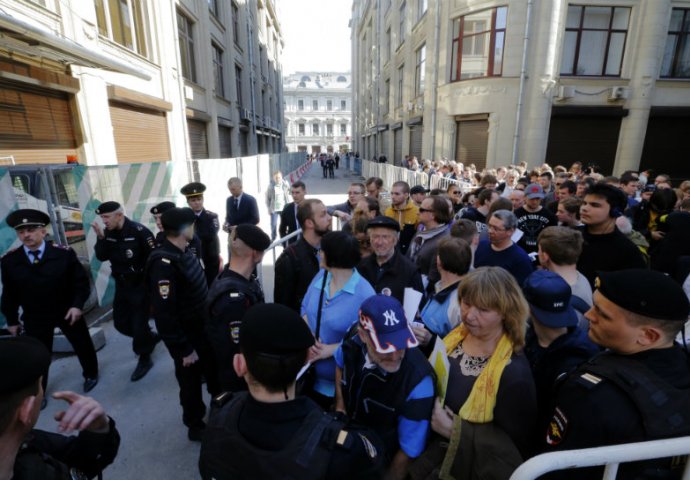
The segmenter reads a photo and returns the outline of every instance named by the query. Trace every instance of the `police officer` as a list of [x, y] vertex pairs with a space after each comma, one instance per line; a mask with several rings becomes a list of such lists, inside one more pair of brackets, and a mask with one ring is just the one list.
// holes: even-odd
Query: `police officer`
[[208, 290], [203, 270], [197, 259], [187, 248], [188, 241], [192, 238], [195, 215], [190, 208], [171, 208], [162, 214], [161, 221], [165, 237], [162, 246], [150, 255], [146, 269], [147, 284], [152, 312], [158, 330], [174, 362], [175, 375], [180, 389], [180, 401], [183, 411], [183, 422], [188, 428], [188, 439], [199, 442], [205, 425], [203, 420], [206, 410], [202, 395], [202, 376], [206, 377], [208, 391], [213, 395], [218, 394], [217, 376], [209, 346], [204, 335], [204, 306]]
[[40, 341], [30, 337], [0, 338], [0, 415], [0, 479], [27, 480], [65, 480], [93, 478], [101, 473], [114, 459], [118, 451], [120, 439], [113, 420], [107, 416], [100, 404], [90, 397], [84, 397], [69, 391], [54, 392], [53, 398], [65, 401], [69, 407], [55, 415], [60, 433], [79, 432], [77, 436], [66, 436], [33, 429], [39, 417], [38, 407], [44, 395], [40, 380], [50, 363], [50, 353]]
[[207, 210], [204, 207], [204, 198], [203, 194], [206, 190], [206, 186], [199, 182], [193, 182], [182, 187], [180, 191], [187, 199], [187, 203], [196, 216], [195, 231], [201, 242], [201, 252], [200, 257], [204, 264], [206, 279], [209, 287], [218, 274], [220, 269], [220, 245], [218, 234], [220, 226], [217, 214]]
[[[83, 307], [90, 294], [90, 284], [88, 276], [71, 248], [46, 241], [46, 227], [50, 222], [49, 216], [43, 212], [31, 209], [22, 209], [11, 213], [6, 220], [8, 225], [15, 229], [18, 238], [23, 245], [4, 256], [1, 261], [3, 290], [1, 304], [2, 313], [6, 316], [11, 335], [20, 334], [19, 309], [22, 308], [22, 320], [25, 333], [39, 340], [52, 352], [54, 328], [58, 326], [73, 347], [82, 367], [84, 382], [83, 388], [86, 393], [98, 384], [98, 363], [95, 349], [82, 313]], [[48, 368], [42, 375], [42, 385], [45, 392], [47, 386]]]
[[240, 328], [240, 352], [233, 357], [233, 365], [237, 375], [247, 380], [249, 392], [222, 395], [213, 402], [216, 407], [212, 412], [200, 452], [199, 468], [203, 479], [275, 478], [324, 479], [369, 478], [381, 478], [380, 453], [380, 441], [368, 431], [347, 426], [332, 414], [323, 412], [311, 399], [295, 395], [295, 378], [306, 362], [308, 350], [315, 342], [309, 329], [298, 313], [285, 306], [277, 304], [261, 304], [248, 309]]
[[246, 224], [235, 226], [231, 231], [228, 240], [231, 253], [230, 261], [210, 288], [206, 306], [208, 314], [207, 333], [212, 346], [219, 372], [220, 386], [222, 391], [238, 391], [246, 389], [246, 383], [236, 375], [232, 367], [233, 355], [238, 352], [240, 326], [244, 315], [248, 308], [255, 304], [264, 302], [263, 291], [253, 272], [263, 259], [264, 252], [271, 242], [270, 238], [257, 226]]
[[[156, 225], [159, 230], [156, 234], [155, 238], [156, 246], [160, 247], [165, 240], [165, 235], [161, 221], [161, 217], [164, 212], [173, 208], [175, 208], [175, 203], [168, 201], [164, 201], [152, 207], [150, 211], [156, 221]], [[201, 242], [198, 236], [194, 233], [193, 238], [188, 242], [187, 249], [196, 257], [201, 260]]]
[[149, 255], [156, 247], [153, 235], [148, 228], [127, 218], [121, 205], [113, 200], [99, 204], [95, 211], [106, 226], [104, 231], [96, 220], [92, 226], [97, 235], [95, 250], [96, 257], [101, 261], [110, 261], [112, 276], [115, 281], [115, 296], [113, 304], [113, 312], [114, 326], [120, 333], [133, 338], [133, 350], [139, 357], [138, 363], [131, 376], [131, 381], [137, 381], [144, 377], [153, 366], [151, 354], [160, 338], [152, 332], [148, 323], [148, 306], [143, 271]]
[[[674, 341], [690, 314], [690, 304], [681, 287], [669, 277], [659, 272], [639, 269], [612, 272], [599, 272], [595, 285], [594, 307], [585, 314], [590, 323], [589, 339], [609, 350], [583, 364], [562, 382], [555, 399], [555, 409], [546, 430], [544, 449], [548, 451], [577, 449], [690, 435], [690, 360], [686, 352]], [[618, 478], [680, 478], [680, 471], [673, 468], [684, 466], [671, 459], [621, 464]], [[578, 479], [601, 478], [601, 468], [572, 470], [573, 477]], [[555, 478], [568, 478], [564, 472], [559, 472]]]

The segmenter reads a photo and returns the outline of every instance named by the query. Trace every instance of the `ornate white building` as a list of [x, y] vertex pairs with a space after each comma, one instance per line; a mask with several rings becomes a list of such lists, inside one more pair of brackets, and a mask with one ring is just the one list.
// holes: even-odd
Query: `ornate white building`
[[299, 151], [311, 153], [349, 151], [352, 144], [351, 117], [352, 113], [351, 102], [352, 85], [350, 73], [330, 72], [298, 72], [284, 77], [283, 86], [285, 105], [284, 113], [285, 142], [289, 152]]

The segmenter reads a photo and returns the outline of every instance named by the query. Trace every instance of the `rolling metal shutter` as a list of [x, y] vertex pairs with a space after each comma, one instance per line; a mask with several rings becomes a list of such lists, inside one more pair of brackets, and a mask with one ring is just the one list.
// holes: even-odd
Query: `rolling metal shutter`
[[218, 127], [219, 133], [220, 158], [232, 158], [232, 128], [223, 126]]
[[167, 161], [171, 159], [169, 138], [166, 117], [164, 112], [129, 105], [111, 101], [109, 106], [118, 163], [134, 163]]
[[486, 167], [489, 123], [487, 119], [477, 119], [475, 120], [461, 120], [456, 123], [456, 147], [455, 160], [465, 165], [474, 164], [479, 172]]
[[208, 153], [207, 130], [207, 124], [202, 121], [188, 119], [187, 122], [190, 145], [192, 159], [207, 159], [209, 155]]
[[399, 129], [394, 130], [394, 147], [393, 158], [390, 162], [395, 165], [401, 166], [403, 162], [402, 143], [402, 136], [403, 132], [402, 128], [397, 128]]
[[76, 155], [77, 143], [70, 106], [70, 96], [65, 93], [30, 87], [19, 87], [12, 85], [4, 85], [0, 83], [0, 156], [13, 156], [16, 163], [66, 163], [68, 155]]
[[596, 114], [591, 115], [592, 109], [568, 110], [561, 113], [559, 108], [553, 109], [549, 130], [547, 149], [545, 161], [551, 165], [562, 165], [567, 167], [576, 161], [582, 161], [585, 167], [591, 164], [597, 165], [603, 175], [610, 175], [613, 169], [617, 148], [623, 110], [616, 108], [599, 107]]
[[410, 127], [410, 131], [409, 152], [410, 156], [416, 156], [420, 164], [422, 163], [422, 153], [423, 133], [424, 129], [422, 124]]

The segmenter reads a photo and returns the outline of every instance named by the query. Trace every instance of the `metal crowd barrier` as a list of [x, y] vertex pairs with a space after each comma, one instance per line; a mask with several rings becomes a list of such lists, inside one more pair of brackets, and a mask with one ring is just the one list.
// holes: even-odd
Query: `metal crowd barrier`
[[390, 189], [391, 185], [397, 181], [405, 181], [412, 187], [418, 185], [428, 187], [429, 183], [429, 177], [426, 173], [413, 171], [400, 167], [383, 163], [372, 162], [367, 160], [362, 160], [362, 170], [361, 175], [365, 178], [374, 177], [378, 177], [382, 179], [385, 187]]
[[[680, 457], [690, 455], [690, 436], [668, 439], [576, 450], [547, 453], [534, 457], [523, 464], [513, 473], [509, 480], [533, 480], [544, 474], [560, 470], [599, 466], [605, 466], [602, 478], [604, 480], [615, 480], [620, 464], [639, 461], [672, 457]], [[687, 462], [681, 480], [690, 480], [690, 462]]]

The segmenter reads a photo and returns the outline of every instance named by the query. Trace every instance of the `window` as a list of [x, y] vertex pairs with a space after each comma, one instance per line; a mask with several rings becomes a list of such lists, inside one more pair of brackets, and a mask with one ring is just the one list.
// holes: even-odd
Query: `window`
[[181, 62], [182, 74], [184, 78], [192, 81], [196, 81], [196, 79], [194, 45], [193, 32], [193, 23], [189, 18], [178, 12], [177, 14], [178, 34]]
[[347, 104], [346, 100], [341, 100], [340, 104], [341, 106], [341, 111], [346, 111], [347, 109]]
[[298, 111], [303, 111], [304, 109], [304, 100], [298, 100]]
[[328, 136], [332, 136], [333, 134], [333, 124], [327, 124], [326, 127], [327, 127], [326, 131]]
[[328, 111], [332, 111], [333, 109], [332, 100], [327, 100], [326, 110]]
[[220, 47], [213, 43], [212, 44], [212, 59], [213, 63], [214, 83], [214, 90], [217, 96], [224, 97], [225, 95], [224, 85], [223, 64], [223, 51]]
[[507, 7], [499, 7], [492, 9], [486, 10], [460, 17], [453, 22], [453, 33], [451, 67], [451, 81], [492, 76], [500, 76], [502, 72], [503, 55], [507, 14]]
[[569, 5], [568, 10], [561, 68], [561, 75], [594, 76], [620, 76], [630, 14], [630, 8], [624, 7], [615, 7], [583, 6]]
[[391, 28], [389, 27], [386, 31], [385, 35], [384, 56], [384, 63], [390, 60], [392, 43], [391, 38]]
[[314, 123], [312, 126], [312, 135], [314, 136], [318, 136], [319, 134], [319, 125], [318, 123]]
[[398, 45], [402, 45], [405, 40], [406, 30], [406, 1], [402, 1], [399, 11], [399, 33], [398, 38], [399, 40]]
[[398, 83], [397, 96], [396, 100], [399, 107], [403, 105], [403, 97], [404, 75], [404, 64], [398, 68]]
[[347, 134], [347, 126], [345, 123], [341, 123], [340, 126], [340, 135], [343, 136]]
[[661, 77], [674, 78], [690, 78], [690, 9], [673, 8], [671, 16], [671, 20], [662, 63], [661, 72]]
[[390, 79], [386, 79], [385, 81], [384, 96], [384, 115], [389, 113], [390, 109]]
[[318, 111], [319, 107], [318, 106], [318, 100], [313, 100], [312, 103], [312, 110], [314, 111]]
[[143, 56], [147, 56], [146, 31], [144, 27], [145, 23], [144, 2], [136, 0], [94, 0], [98, 29], [100, 34], [125, 47]]
[[347, 82], [347, 78], [346, 77], [341, 75], [342, 76], [338, 76], [336, 81], [339, 83], [345, 83]]
[[236, 95], [237, 101], [239, 108], [243, 108], [242, 82], [242, 68], [236, 64], [235, 68], [236, 90]]
[[426, 0], [418, 0], [418, 5], [417, 3], [418, 8], [417, 13], [417, 19], [418, 21], [423, 17], [426, 12], [428, 8], [428, 1]]
[[214, 15], [217, 19], [220, 18], [219, 11], [218, 0], [207, 0], [208, 2], [209, 11]]
[[233, 38], [235, 44], [239, 45], [239, 9], [236, 3], [232, 1], [231, 5], [231, 9], [233, 28]]
[[415, 96], [419, 96], [424, 94], [425, 78], [425, 68], [426, 50], [426, 46], [424, 45], [418, 49], [416, 53], [415, 81]]
[[305, 124], [303, 123], [299, 123], [298, 126], [298, 132], [299, 136], [304, 136], [305, 134]]
[[301, 77], [301, 81], [304, 82], [310, 82], [311, 80], [311, 78], [309, 76], [305, 75]]

